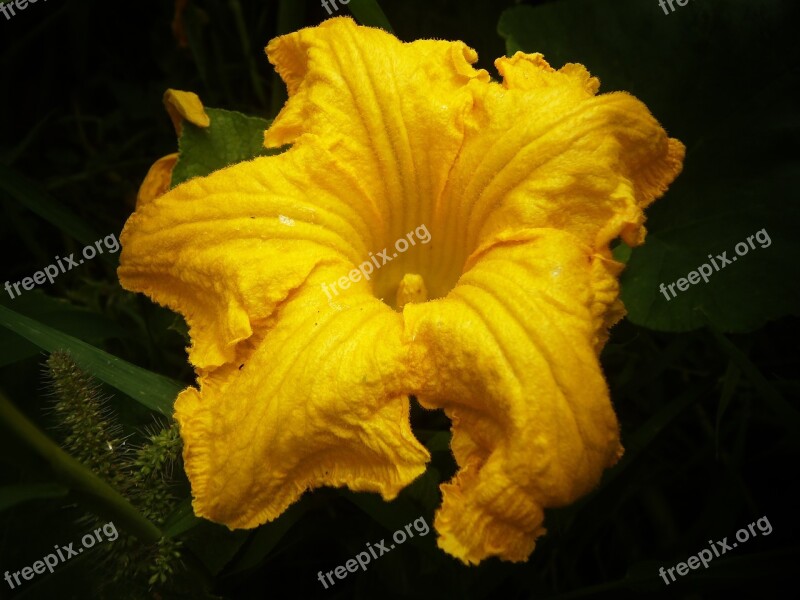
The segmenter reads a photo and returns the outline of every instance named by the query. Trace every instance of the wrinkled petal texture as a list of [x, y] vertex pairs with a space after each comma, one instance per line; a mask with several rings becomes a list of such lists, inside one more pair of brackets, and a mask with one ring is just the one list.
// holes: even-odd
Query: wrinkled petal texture
[[[190, 356], [199, 384], [182, 392], [175, 405], [184, 441], [184, 456], [197, 514], [232, 527], [253, 527], [275, 518], [306, 490], [326, 485], [378, 492], [390, 499], [423, 471], [430, 456], [409, 430], [409, 394], [429, 408], [442, 408], [452, 421], [452, 447], [460, 472], [446, 485], [435, 523], [441, 548], [468, 564], [493, 556], [512, 561], [526, 560], [543, 531], [544, 509], [569, 503], [591, 489], [622, 453], [617, 422], [598, 359], [610, 326], [624, 314], [616, 280], [623, 266], [612, 260], [608, 244], [618, 236], [633, 246], [644, 241], [643, 208], [664, 192], [681, 168], [684, 146], [668, 137], [643, 104], [624, 92], [597, 95], [599, 84], [580, 64], [553, 70], [538, 53], [497, 60], [501, 84], [472, 67], [478, 56], [461, 42], [427, 41], [403, 43], [387, 33], [339, 18], [272, 40], [266, 54], [288, 86], [289, 100], [264, 136], [267, 147], [292, 146], [280, 155], [255, 159], [185, 183], [138, 206], [123, 231], [120, 282], [183, 314], [191, 330]], [[417, 243], [364, 279], [330, 293], [326, 287], [424, 223], [431, 234], [430, 243]]]
[[604, 468], [614, 463], [621, 453], [617, 424], [597, 358], [596, 331], [605, 325], [592, 315], [596, 303], [604, 303], [595, 290], [612, 284], [614, 267], [566, 232], [546, 228], [513, 231], [490, 241], [471, 256], [467, 270], [449, 297], [427, 305], [412, 305], [405, 310], [407, 333], [414, 341], [421, 387], [414, 390], [423, 406], [443, 408], [452, 421], [452, 448], [461, 469], [453, 482], [443, 486], [444, 500], [435, 522], [441, 548], [465, 561], [474, 563], [494, 554], [514, 561], [526, 560], [542, 530], [543, 508], [564, 505], [590, 490]]

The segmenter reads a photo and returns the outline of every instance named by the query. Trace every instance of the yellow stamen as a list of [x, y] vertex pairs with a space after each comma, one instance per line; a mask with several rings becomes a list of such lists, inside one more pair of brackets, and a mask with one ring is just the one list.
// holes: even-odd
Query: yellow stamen
[[428, 297], [427, 290], [422, 276], [412, 273], [406, 273], [400, 283], [396, 295], [396, 306], [401, 311], [405, 305], [409, 303], [416, 303], [425, 302]]

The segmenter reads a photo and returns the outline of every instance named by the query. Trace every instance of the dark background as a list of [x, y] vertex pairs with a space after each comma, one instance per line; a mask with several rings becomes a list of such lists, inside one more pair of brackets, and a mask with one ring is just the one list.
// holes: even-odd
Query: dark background
[[[573, 506], [547, 512], [547, 532], [526, 564], [510, 564], [491, 559], [477, 567], [465, 567], [435, 547], [435, 533], [400, 547], [325, 591], [316, 571], [329, 571], [421, 515], [432, 526], [439, 486], [456, 468], [440, 433], [449, 430], [446, 417], [414, 408], [412, 424], [434, 453], [430, 471], [389, 505], [370, 495], [327, 489], [312, 492], [276, 522], [247, 533], [204, 524], [187, 534], [185, 568], [166, 586], [149, 590], [133, 584], [102, 595], [139, 598], [660, 598], [797, 597], [797, 564], [798, 366], [798, 148], [796, 10], [789, 1], [694, 1], [666, 16], [655, 0], [529, 2], [500, 17], [514, 2], [386, 0], [380, 3], [400, 39], [461, 39], [479, 51], [480, 65], [495, 74], [491, 61], [510, 49], [541, 50], [556, 68], [567, 61], [582, 62], [604, 82], [601, 91], [627, 89], [645, 102], [670, 133], [688, 145], [685, 172], [650, 212], [648, 244], [632, 253], [622, 286], [631, 317], [615, 327], [602, 356], [627, 453], [595, 492]], [[8, 21], [0, 15], [0, 221], [3, 280], [17, 281], [82, 245], [36, 210], [38, 194], [45, 194], [102, 235], [119, 232], [134, 206], [136, 191], [151, 163], [176, 149], [175, 134], [160, 101], [166, 88], [196, 91], [206, 105], [272, 118], [285, 97], [262, 50], [275, 34], [322, 22], [328, 15], [317, 2], [278, 1], [194, 0], [182, 14], [188, 46], [173, 33], [174, 2], [37, 1]], [[95, 260], [45, 286], [2, 304], [141, 366], [191, 383], [180, 319], [119, 288], [112, 265]], [[81, 538], [87, 505], [71, 496], [18, 504], [0, 512], [0, 574], [33, 564], [55, 545]], [[0, 328], [0, 389], [53, 439], [59, 440], [42, 375], [43, 351]], [[0, 579], [0, 598], [92, 598], [108, 575], [106, 564], [89, 556], [26, 583], [17, 595]], [[657, 282], [670, 282], [763, 227], [774, 243], [670, 303], [658, 302]], [[774, 528], [667, 587], [657, 575], [658, 568], [672, 566], [765, 515]], [[0, 424], [0, 486], [56, 480], [51, 469]], [[129, 433], [155, 424], [154, 417], [109, 388], [110, 404]], [[188, 497], [185, 479], [177, 469], [175, 490]]]

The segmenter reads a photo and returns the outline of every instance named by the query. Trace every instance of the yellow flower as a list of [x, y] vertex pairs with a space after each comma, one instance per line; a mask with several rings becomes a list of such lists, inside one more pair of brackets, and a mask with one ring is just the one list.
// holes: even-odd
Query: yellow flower
[[[578, 64], [553, 70], [538, 53], [496, 60], [503, 83], [472, 67], [477, 54], [461, 42], [431, 41], [402, 42], [380, 30], [356, 26], [349, 18], [337, 18], [271, 41], [266, 53], [288, 86], [290, 99], [264, 136], [267, 147], [292, 146], [286, 153], [245, 162], [187, 182], [139, 208], [124, 228], [120, 280], [127, 289], [141, 291], [186, 317], [193, 342], [188, 352], [200, 385], [183, 391], [176, 402], [196, 514], [235, 528], [251, 528], [277, 517], [306, 490], [326, 485], [378, 492], [389, 500], [424, 471], [429, 455], [409, 429], [409, 394], [427, 408], [443, 408], [452, 421], [452, 448], [460, 469], [453, 481], [443, 486], [443, 503], [435, 518], [440, 548], [470, 564], [494, 555], [512, 561], [526, 560], [543, 530], [543, 508], [568, 504], [592, 488], [621, 454], [618, 426], [598, 359], [609, 326], [623, 315], [616, 281], [622, 266], [611, 258], [609, 242], [619, 236], [632, 246], [644, 241], [642, 209], [662, 193], [681, 169], [684, 146], [668, 137], [643, 104], [625, 92], [596, 95], [600, 83]], [[423, 226], [431, 236], [393, 257], [394, 242]], [[388, 260], [367, 279], [354, 269], [386, 250]]]

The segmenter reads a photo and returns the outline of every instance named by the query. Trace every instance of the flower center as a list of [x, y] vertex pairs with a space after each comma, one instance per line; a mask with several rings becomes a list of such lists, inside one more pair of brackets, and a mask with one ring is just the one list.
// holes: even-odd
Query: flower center
[[396, 304], [397, 310], [401, 311], [406, 304], [424, 302], [428, 299], [427, 289], [423, 277], [415, 273], [406, 273], [403, 277], [397, 289], [396, 296]]
[[[462, 273], [463, 265], [469, 252], [464, 243], [463, 237], [445, 229], [433, 226], [422, 225], [410, 227], [407, 220], [382, 235], [379, 242], [386, 246], [381, 250], [372, 250], [369, 257], [376, 266], [370, 280], [374, 296], [396, 311], [402, 311], [405, 305], [411, 303], [423, 303], [430, 300], [445, 297], [453, 289]], [[428, 216], [426, 220], [431, 223], [434, 217]]]

